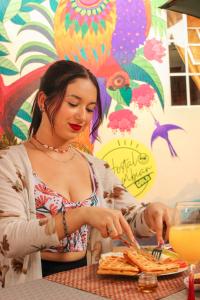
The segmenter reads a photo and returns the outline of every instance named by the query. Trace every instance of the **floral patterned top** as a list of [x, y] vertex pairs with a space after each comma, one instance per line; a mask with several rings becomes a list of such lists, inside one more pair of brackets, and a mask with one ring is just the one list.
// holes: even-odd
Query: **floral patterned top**
[[[83, 201], [77, 202], [71, 202], [59, 193], [54, 191], [47, 186], [39, 177], [35, 172], [33, 172], [34, 192], [36, 207], [36, 217], [39, 219], [48, 217], [49, 214], [53, 216], [62, 211], [84, 206], [98, 206], [98, 199], [95, 190], [94, 175], [90, 166], [90, 174], [92, 183], [92, 187], [93, 191], [91, 196]], [[71, 234], [60, 241], [60, 246], [56, 247], [51, 247], [44, 250], [51, 252], [74, 252], [83, 251], [87, 249], [87, 244], [88, 236], [90, 229], [88, 225], [83, 225], [80, 229]]]

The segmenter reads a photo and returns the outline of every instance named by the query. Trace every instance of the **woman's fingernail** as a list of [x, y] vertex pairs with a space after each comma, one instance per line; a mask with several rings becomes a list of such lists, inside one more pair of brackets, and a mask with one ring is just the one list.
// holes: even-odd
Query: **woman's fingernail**
[[164, 244], [164, 240], [162, 239], [158, 241], [158, 246], [162, 246]]

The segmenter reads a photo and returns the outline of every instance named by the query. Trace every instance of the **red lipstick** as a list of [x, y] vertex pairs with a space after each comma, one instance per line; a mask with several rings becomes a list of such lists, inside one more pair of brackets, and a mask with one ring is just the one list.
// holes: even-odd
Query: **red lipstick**
[[83, 126], [81, 126], [77, 124], [73, 124], [69, 123], [69, 126], [75, 131], [80, 131], [82, 127]]

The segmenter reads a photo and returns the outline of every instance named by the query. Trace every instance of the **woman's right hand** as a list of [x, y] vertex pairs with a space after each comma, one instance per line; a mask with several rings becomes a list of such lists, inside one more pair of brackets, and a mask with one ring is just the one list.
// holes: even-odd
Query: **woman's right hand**
[[113, 239], [117, 238], [120, 235], [124, 233], [127, 235], [130, 240], [134, 242], [134, 237], [131, 228], [122, 214], [119, 210], [109, 209], [110, 208], [92, 207], [84, 207], [83, 215], [84, 223], [96, 228], [100, 231], [101, 235], [105, 238], [110, 237]]

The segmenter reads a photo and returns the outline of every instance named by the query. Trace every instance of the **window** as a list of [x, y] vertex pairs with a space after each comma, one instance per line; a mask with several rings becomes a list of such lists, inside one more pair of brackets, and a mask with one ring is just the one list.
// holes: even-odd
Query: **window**
[[167, 11], [167, 33], [169, 56], [170, 83], [171, 89], [171, 106], [185, 106], [200, 105], [200, 19], [189, 16], [183, 15], [175, 12], [171, 12]]

